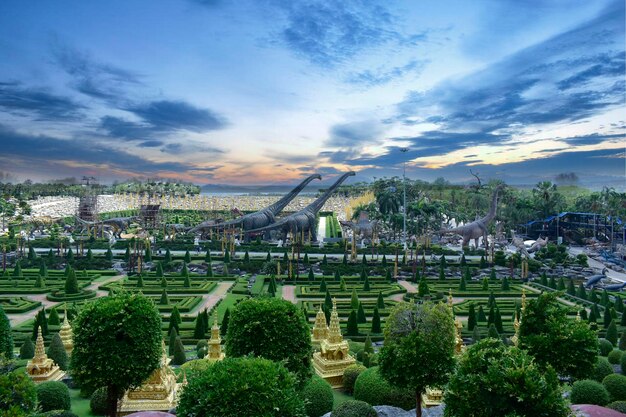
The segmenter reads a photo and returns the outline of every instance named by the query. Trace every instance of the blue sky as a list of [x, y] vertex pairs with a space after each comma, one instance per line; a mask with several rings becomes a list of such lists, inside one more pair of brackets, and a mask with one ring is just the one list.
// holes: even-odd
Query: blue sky
[[44, 179], [90, 174], [104, 181], [139, 176], [178, 178], [199, 183], [287, 183], [316, 171], [329, 180], [348, 168], [359, 172], [354, 181], [401, 174], [403, 161], [407, 161], [407, 176], [429, 180], [442, 176], [456, 183], [471, 180], [470, 169], [484, 176], [521, 184], [532, 184], [564, 172], [576, 172], [585, 185], [625, 187], [624, 137], [626, 124], [624, 1], [604, 0], [565, 0], [387, 1], [365, 0], [323, 1], [254, 0], [66, 1], [4, 0], [0, 7], [0, 169], [19, 178]]

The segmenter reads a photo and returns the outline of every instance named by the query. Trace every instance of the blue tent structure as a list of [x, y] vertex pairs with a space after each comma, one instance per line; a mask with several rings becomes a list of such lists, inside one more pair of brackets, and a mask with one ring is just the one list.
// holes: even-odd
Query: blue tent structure
[[626, 222], [622, 219], [617, 217], [613, 217], [597, 213], [581, 212], [563, 212], [543, 219], [531, 221], [520, 226], [525, 230], [526, 236], [532, 239], [536, 239], [541, 236], [547, 237], [551, 240], [556, 241], [560, 238], [567, 242], [576, 243], [582, 243], [586, 239], [594, 237], [600, 241], [607, 242], [613, 241], [613, 244], [626, 243]]

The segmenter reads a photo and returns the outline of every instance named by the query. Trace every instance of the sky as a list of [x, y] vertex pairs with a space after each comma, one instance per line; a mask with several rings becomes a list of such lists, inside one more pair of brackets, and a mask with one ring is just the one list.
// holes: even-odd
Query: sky
[[349, 169], [357, 172], [354, 182], [405, 174], [410, 178], [431, 181], [441, 176], [457, 184], [473, 180], [472, 173], [514, 184], [533, 184], [566, 172], [575, 172], [584, 186], [626, 188], [626, 158], [625, 10], [623, 0], [329, 0], [119, 0], [95, 1], [3, 0], [0, 4], [0, 169], [19, 179], [43, 180], [88, 175], [105, 182], [135, 177], [156, 177], [205, 184], [288, 184], [312, 173], [320, 173], [326, 183]]

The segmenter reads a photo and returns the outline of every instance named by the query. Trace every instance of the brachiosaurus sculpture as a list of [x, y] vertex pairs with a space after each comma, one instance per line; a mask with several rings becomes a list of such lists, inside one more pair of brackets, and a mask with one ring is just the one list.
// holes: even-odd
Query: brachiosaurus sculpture
[[474, 239], [476, 248], [478, 248], [479, 239], [483, 236], [483, 243], [486, 247], [487, 239], [487, 233], [488, 235], [487, 227], [491, 221], [495, 218], [497, 206], [498, 194], [503, 187], [502, 185], [498, 185], [494, 191], [492, 198], [490, 209], [486, 216], [473, 222], [451, 229], [441, 229], [439, 233], [442, 234], [459, 234], [463, 237], [462, 247], [468, 246], [470, 239]]
[[317, 221], [317, 215], [325, 203], [335, 190], [350, 176], [357, 175], [352, 171], [344, 174], [320, 197], [303, 209], [295, 213], [289, 215], [270, 225], [263, 227], [250, 230], [246, 233], [253, 234], [267, 233], [272, 230], [281, 230], [285, 235], [289, 232], [295, 234], [303, 232], [310, 232], [313, 240], [316, 240], [317, 231], [315, 228]]
[[83, 220], [77, 216], [75, 216], [76, 220], [80, 223], [84, 225], [93, 226], [108, 226], [112, 228], [114, 236], [120, 238], [122, 232], [128, 228], [132, 223], [139, 220], [139, 216], [122, 217], [112, 218], [103, 220], [96, 222], [92, 222]]
[[259, 211], [245, 215], [236, 219], [230, 221], [214, 224], [211, 220], [201, 223], [188, 231], [188, 233], [201, 233], [212, 229], [241, 228], [246, 231], [263, 227], [271, 224], [275, 222], [275, 217], [314, 179], [322, 180], [320, 174], [313, 174], [305, 179], [296, 187], [278, 201]]

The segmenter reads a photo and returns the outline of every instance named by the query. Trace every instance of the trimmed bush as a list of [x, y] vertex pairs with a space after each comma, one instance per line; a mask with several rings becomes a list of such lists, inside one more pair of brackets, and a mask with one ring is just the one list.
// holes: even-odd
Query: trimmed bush
[[207, 360], [198, 359], [192, 360], [185, 362], [180, 368], [181, 372], [182, 370], [189, 378], [189, 375], [195, 372], [203, 372], [207, 370], [214, 362], [209, 361]]
[[626, 376], [618, 374], [611, 374], [603, 379], [602, 383], [608, 392], [610, 397], [610, 401], [622, 401], [626, 400]]
[[64, 383], [57, 381], [49, 381], [37, 385], [37, 395], [39, 406], [43, 412], [54, 410], [69, 410], [71, 407], [69, 389]]
[[623, 353], [622, 351], [615, 349], [609, 353], [608, 358], [609, 363], [614, 364], [620, 364], [620, 363]]
[[626, 414], [626, 401], [616, 401], [609, 403], [606, 407], [617, 411]]
[[594, 380], [582, 380], [574, 382], [570, 395], [570, 400], [572, 404], [588, 404], [604, 406], [609, 402], [609, 393], [603, 385]]
[[354, 387], [353, 395], [356, 400], [364, 401], [372, 405], [388, 405], [409, 410], [415, 407], [415, 394], [407, 389], [398, 389], [392, 386], [380, 376], [379, 367], [372, 367], [362, 372], [357, 378]]
[[331, 413], [331, 417], [377, 417], [377, 414], [373, 407], [367, 403], [363, 401], [353, 400], [348, 400], [340, 405]]
[[300, 417], [305, 415], [305, 407], [296, 390], [296, 382], [293, 376], [282, 364], [261, 358], [227, 358], [210, 366], [206, 372], [189, 375], [188, 384], [182, 392], [177, 407], [177, 415], [182, 416], [206, 417], [213, 416], [254, 416], [277, 417], [289, 416]]
[[601, 383], [605, 377], [609, 375], [614, 373], [613, 366], [609, 363], [607, 359], [602, 357], [598, 357], [598, 359], [592, 374], [591, 379]]
[[302, 397], [305, 402], [306, 413], [308, 417], [320, 417], [328, 412], [332, 411], [334, 398], [332, 388], [325, 380], [315, 374], [305, 386], [302, 392]]
[[47, 351], [47, 354], [49, 358], [53, 359], [56, 364], [63, 370], [67, 370], [68, 366], [68, 357], [59, 333], [56, 333], [52, 338], [50, 345]]
[[102, 387], [93, 392], [90, 401], [90, 408], [93, 414], [98, 415], [102, 415], [106, 414], [107, 408], [107, 387]]
[[187, 361], [184, 346], [179, 336], [177, 336], [175, 341], [173, 353], [173, 357], [171, 363], [173, 365], [181, 365], [185, 363]]
[[343, 387], [346, 392], [351, 393], [353, 392], [355, 383], [359, 375], [367, 369], [365, 366], [359, 364], [355, 364], [346, 368], [343, 375]]
[[614, 349], [613, 344], [609, 341], [605, 339], [599, 339], [599, 351], [601, 356], [608, 356], [608, 354]]
[[35, 349], [34, 345], [29, 337], [27, 337], [24, 341], [20, 349], [20, 359], [31, 359], [34, 357]]

